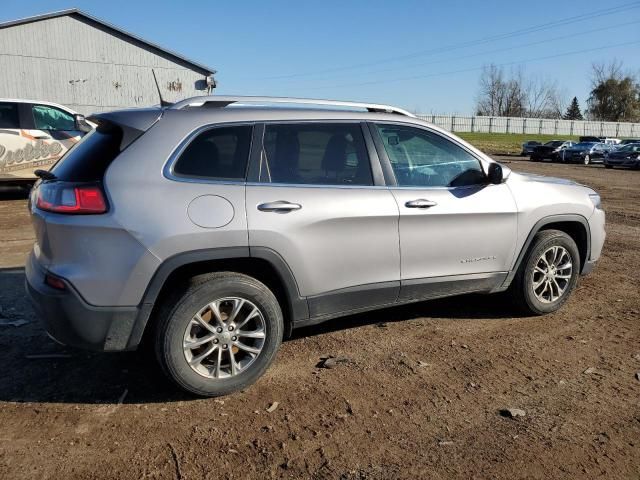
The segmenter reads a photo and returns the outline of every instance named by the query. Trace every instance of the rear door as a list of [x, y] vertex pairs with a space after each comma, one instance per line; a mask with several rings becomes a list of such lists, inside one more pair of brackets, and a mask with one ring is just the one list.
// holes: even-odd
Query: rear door
[[301, 296], [307, 297], [311, 316], [317, 316], [395, 302], [399, 290], [400, 266], [398, 236], [398, 210], [393, 195], [385, 186], [377, 157], [371, 159], [369, 153], [376, 155], [368, 133], [359, 122], [303, 122], [265, 124], [260, 158], [256, 180], [247, 184], [247, 214], [250, 250], [269, 249], [280, 255], [292, 270]]
[[466, 149], [437, 132], [412, 126], [391, 124], [376, 124], [372, 127], [383, 163], [389, 166], [397, 185], [391, 187], [400, 211], [401, 281], [401, 300], [419, 299], [469, 291], [488, 289], [498, 283], [513, 261], [516, 237], [517, 211], [514, 199], [506, 184], [494, 185], [488, 183], [480, 161]]

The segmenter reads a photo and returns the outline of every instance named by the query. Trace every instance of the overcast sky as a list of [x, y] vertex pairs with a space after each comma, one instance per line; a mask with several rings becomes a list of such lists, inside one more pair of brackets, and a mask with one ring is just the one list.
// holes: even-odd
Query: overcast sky
[[512, 0], [484, 1], [343, 0], [305, 1], [208, 1], [112, 0], [108, 1], [2, 0], [0, 22], [75, 7], [144, 38], [218, 70], [219, 94], [297, 96], [357, 100], [394, 104], [425, 113], [473, 113], [481, 65], [493, 62], [509, 69], [523, 67], [526, 73], [554, 80], [569, 99], [576, 94], [583, 108], [588, 95], [590, 64], [595, 61], [622, 60], [629, 71], [640, 72], [640, 2], [595, 0], [518, 2]]

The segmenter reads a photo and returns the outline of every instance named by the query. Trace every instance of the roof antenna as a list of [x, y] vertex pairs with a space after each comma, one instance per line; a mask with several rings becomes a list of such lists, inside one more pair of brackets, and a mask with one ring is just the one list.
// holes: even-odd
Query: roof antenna
[[163, 99], [162, 95], [157, 79], [154, 69], [152, 69], [152, 72], [155, 83], [158, 93], [160, 100], [160, 106], [163, 107], [168, 107], [172, 105], [174, 105], [170, 102], [168, 102]]

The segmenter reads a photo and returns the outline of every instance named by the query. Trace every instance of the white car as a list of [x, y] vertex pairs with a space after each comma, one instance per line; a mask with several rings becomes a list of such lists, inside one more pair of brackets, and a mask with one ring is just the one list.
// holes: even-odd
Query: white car
[[25, 182], [35, 180], [34, 171], [39, 169], [48, 170], [63, 154], [83, 137], [94, 126], [85, 120], [83, 116], [63, 106], [48, 102], [11, 99], [0, 99], [0, 184]]

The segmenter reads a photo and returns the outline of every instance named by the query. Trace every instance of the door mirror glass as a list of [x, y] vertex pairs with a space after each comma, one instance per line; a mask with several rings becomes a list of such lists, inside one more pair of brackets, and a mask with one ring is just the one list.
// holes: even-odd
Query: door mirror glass
[[502, 183], [504, 177], [503, 174], [503, 170], [501, 165], [497, 163], [491, 163], [488, 168], [487, 176], [490, 184], [498, 184]]
[[91, 131], [92, 129], [91, 125], [87, 122], [84, 116], [85, 115], [77, 114], [74, 117], [76, 130], [87, 133]]

